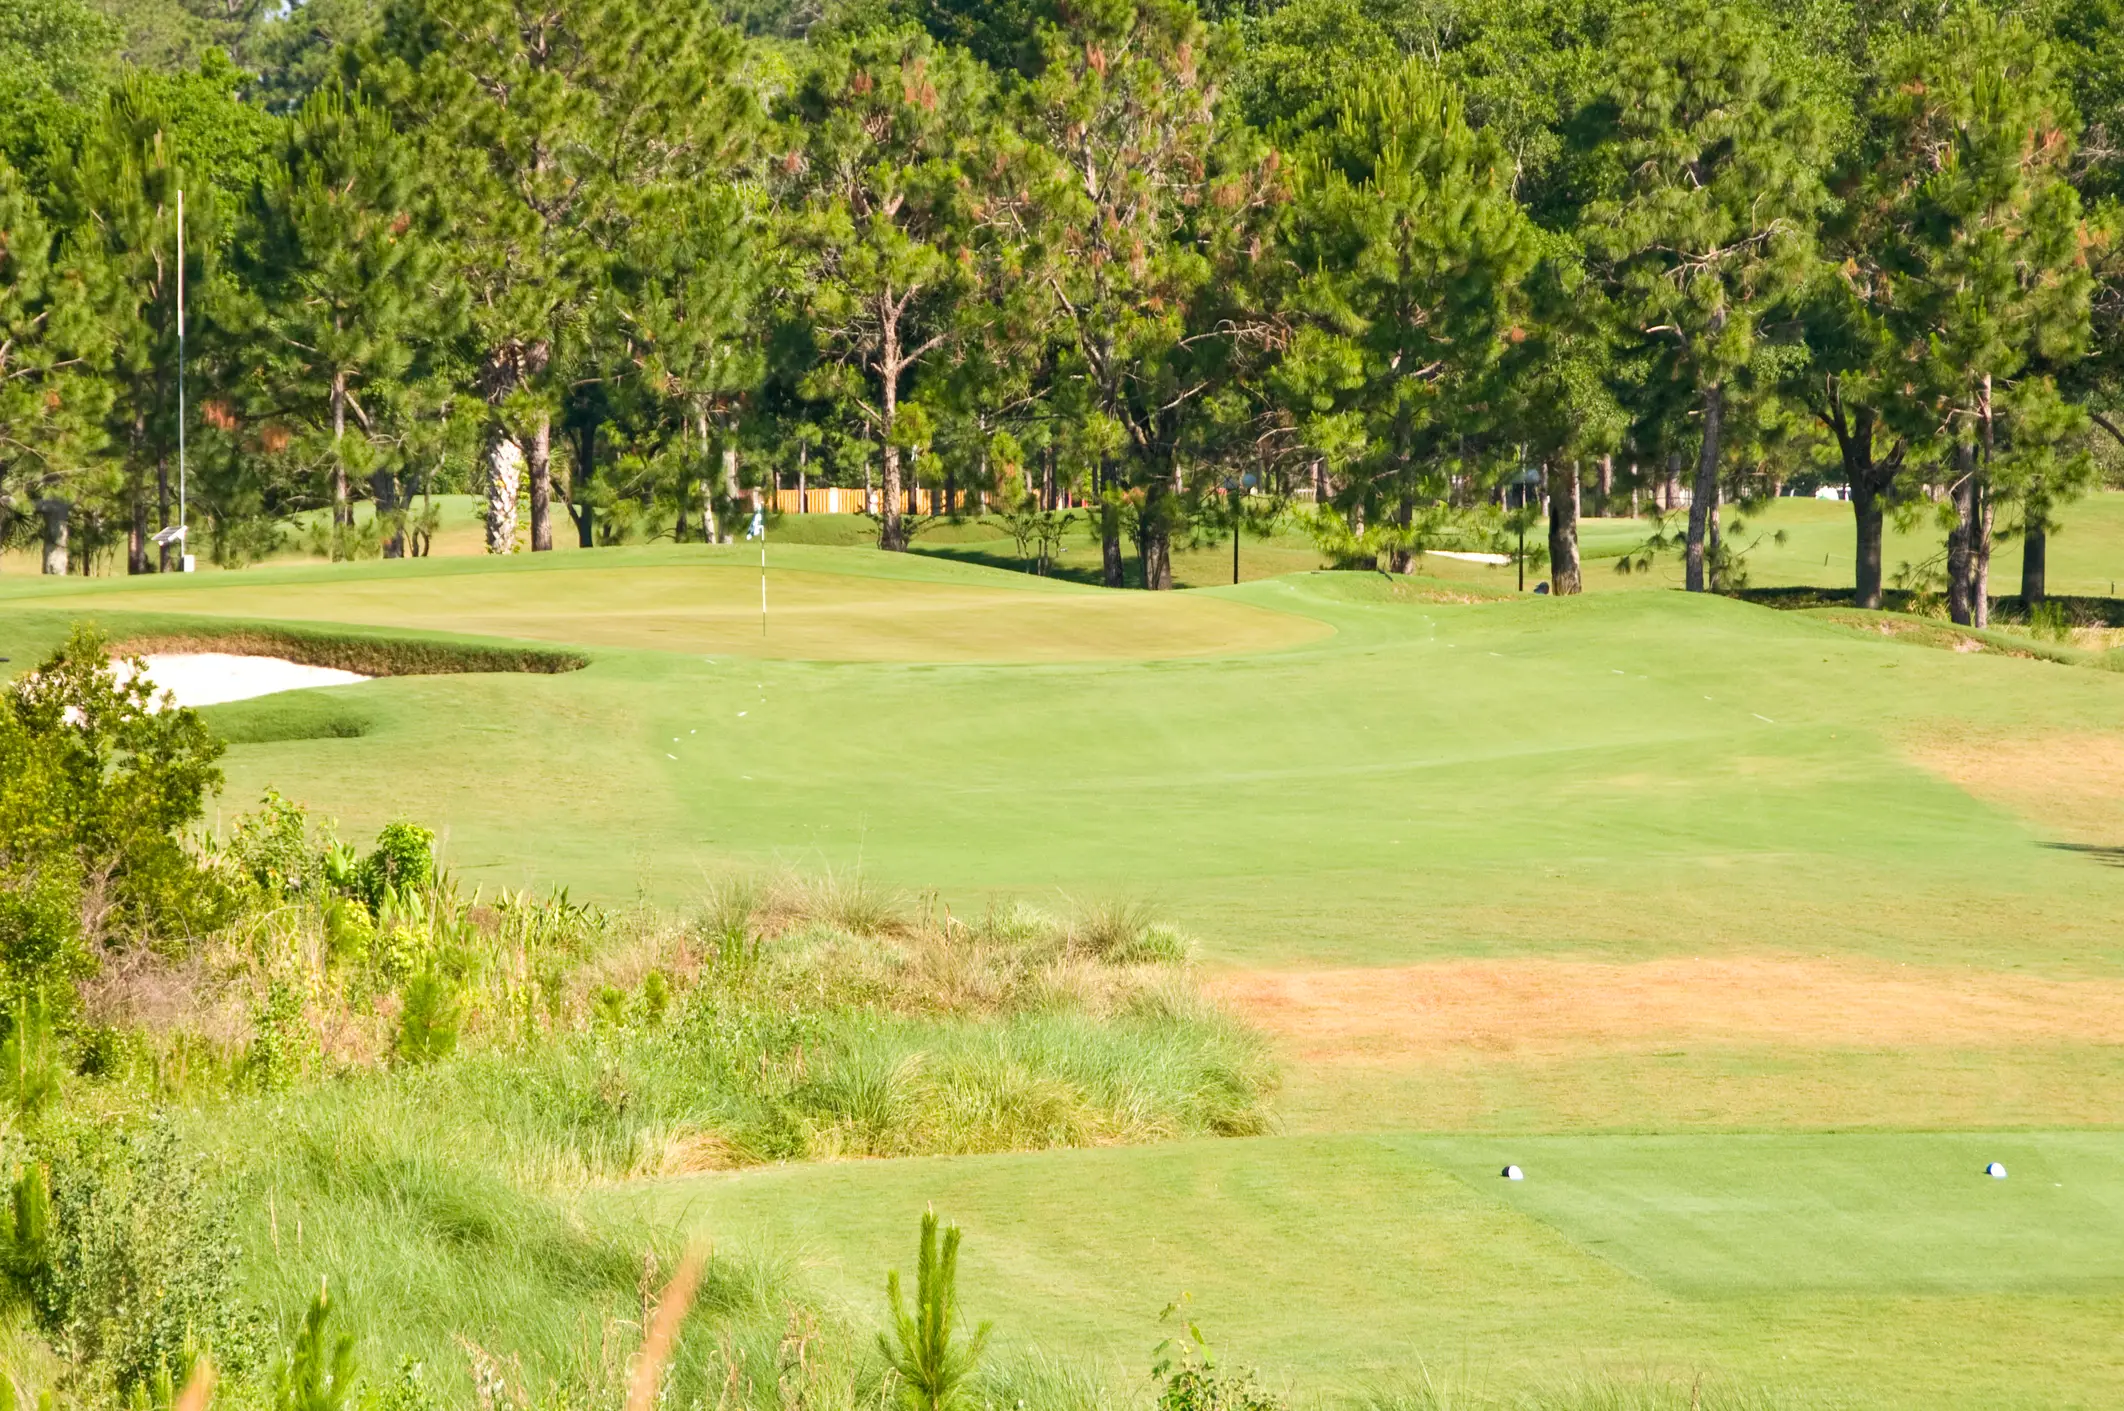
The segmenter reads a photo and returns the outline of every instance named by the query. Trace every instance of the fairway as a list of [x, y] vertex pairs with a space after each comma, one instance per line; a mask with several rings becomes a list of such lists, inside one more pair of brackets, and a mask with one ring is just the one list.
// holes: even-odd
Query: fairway
[[1144, 900], [1193, 938], [1211, 988], [1273, 1042], [1285, 1068], [1274, 1136], [1154, 1147], [781, 1167], [584, 1192], [584, 1209], [639, 1211], [733, 1249], [781, 1251], [864, 1321], [926, 1201], [965, 1225], [968, 1311], [998, 1321], [999, 1356], [1040, 1348], [1138, 1377], [1164, 1304], [1185, 1290], [1219, 1349], [1314, 1398], [1429, 1373], [1482, 1398], [1601, 1379], [1718, 1377], [1816, 1405], [2104, 1406], [2124, 1399], [2112, 1347], [2124, 1298], [2124, 932], [2124, 673], [1931, 648], [1741, 602], [1653, 591], [1490, 599], [1455, 579], [1307, 572], [1177, 595], [1114, 594], [945, 558], [813, 545], [775, 548], [767, 643], [758, 639], [756, 550], [672, 546], [536, 559], [281, 567], [184, 580], [0, 581], [0, 655], [29, 661], [85, 614], [136, 637], [248, 621], [580, 646], [582, 671], [396, 677], [209, 708], [231, 739], [224, 820], [273, 785], [362, 833], [401, 815], [430, 822], [468, 885], [554, 884], [594, 900], [684, 903], [736, 872], [858, 875], [964, 917], [1016, 899], [1059, 913], [1085, 901]]

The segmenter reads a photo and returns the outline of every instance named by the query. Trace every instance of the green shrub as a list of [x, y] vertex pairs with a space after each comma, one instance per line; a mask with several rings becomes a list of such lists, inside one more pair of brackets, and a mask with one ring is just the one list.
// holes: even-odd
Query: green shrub
[[258, 809], [239, 819], [223, 851], [257, 887], [271, 899], [305, 894], [322, 875], [322, 860], [310, 841], [308, 819], [304, 808], [268, 788]]
[[265, 998], [254, 1014], [252, 1037], [246, 1060], [252, 1079], [263, 1092], [284, 1090], [304, 1068], [308, 1050], [307, 1031], [303, 1021], [302, 995], [285, 978], [277, 976], [269, 981]]
[[2071, 640], [2072, 624], [2065, 604], [2051, 599], [2035, 603], [2030, 610], [2030, 632], [2035, 638], [2062, 642]]
[[427, 1063], [447, 1056], [456, 1050], [462, 1022], [462, 1001], [455, 987], [446, 977], [431, 969], [414, 976], [405, 987], [393, 1050], [400, 1060], [415, 1064]]
[[359, 893], [373, 913], [380, 913], [391, 895], [402, 892], [413, 893], [431, 886], [435, 879], [432, 831], [407, 821], [398, 821], [387, 824], [379, 833], [374, 851], [362, 862], [357, 881]]
[[183, 834], [202, 818], [206, 793], [220, 788], [219, 745], [191, 709], [152, 710], [152, 688], [138, 672], [121, 683], [95, 630], [77, 627], [63, 647], [0, 693], [0, 897], [0, 944], [5, 947], [7, 982], [14, 991], [55, 991], [87, 963], [80, 946], [122, 937], [164, 942], [186, 941], [222, 923], [229, 915], [229, 891], [186, 844]]
[[29, 1120], [38, 1115], [59, 1091], [61, 1070], [51, 1023], [42, 1003], [17, 998], [10, 1016], [6, 1038], [0, 1042], [0, 1086], [5, 1088], [6, 1101], [20, 1119]]
[[[34, 1238], [39, 1200], [34, 1164], [18, 1178], [11, 1241], [20, 1281], [36, 1323], [63, 1359], [108, 1376], [121, 1388], [147, 1385], [157, 1374], [184, 1367], [194, 1350], [208, 1350], [225, 1373], [240, 1374], [255, 1363], [262, 1333], [257, 1313], [241, 1298], [231, 1204], [164, 1126], [132, 1130], [80, 1124], [53, 1138], [41, 1152], [51, 1171], [40, 1242]], [[40, 1243], [41, 1256], [23, 1252]]]

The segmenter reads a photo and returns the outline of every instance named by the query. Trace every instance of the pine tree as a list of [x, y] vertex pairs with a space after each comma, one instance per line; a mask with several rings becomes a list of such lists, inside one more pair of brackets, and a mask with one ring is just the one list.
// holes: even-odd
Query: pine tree
[[1522, 286], [1539, 253], [1538, 235], [1510, 194], [1511, 165], [1494, 139], [1468, 126], [1458, 92], [1422, 60], [1412, 60], [1332, 86], [1318, 104], [1319, 126], [1293, 152], [1298, 191], [1286, 221], [1285, 252], [1294, 267], [1311, 272], [1288, 297], [1306, 325], [1276, 373], [1285, 400], [1296, 413], [1300, 440], [1323, 456], [1340, 448], [1357, 463], [1350, 509], [1390, 542], [1394, 571], [1407, 571], [1415, 544], [1413, 522], [1417, 502], [1445, 500], [1462, 443], [1485, 433], [1504, 389], [1497, 380], [1516, 338], [1524, 341]]
[[1023, 122], [1054, 162], [1039, 205], [1040, 276], [1051, 294], [1088, 407], [1083, 440], [1107, 447], [1096, 476], [1106, 585], [1122, 585], [1120, 539], [1125, 490], [1132, 489], [1144, 588], [1171, 588], [1170, 542], [1180, 514], [1182, 456], [1187, 437], [1234, 378], [1236, 343], [1258, 320], [1246, 305], [1281, 189], [1273, 154], [1241, 132], [1221, 151], [1214, 107], [1220, 59], [1209, 32], [1185, 0], [1118, 0], [1067, 11], [1065, 25], [1046, 32], [1044, 69], [1023, 92]]
[[2034, 497], [2038, 534], [2052, 495], [2081, 476], [2056, 450], [2078, 420], [2040, 363], [2077, 357], [2086, 347], [2091, 289], [2079, 195], [2068, 179], [2076, 125], [2045, 42], [2024, 24], [1972, 7], [1959, 12], [1935, 34], [1910, 41], [1892, 58], [1878, 104], [1893, 155], [1879, 167], [1880, 197], [1893, 211], [1881, 258], [1893, 287], [1890, 325], [1906, 355], [1899, 363], [1905, 429], [1947, 459], [1955, 516], [1947, 552], [1949, 612], [1957, 623], [1984, 627], [1989, 618], [1989, 567], [1998, 495]]
[[478, 367], [477, 387], [492, 410], [486, 436], [489, 551], [511, 551], [520, 481], [528, 473], [532, 550], [551, 549], [551, 429], [562, 368], [580, 370], [560, 341], [578, 336], [608, 276], [613, 251], [646, 192], [721, 176], [749, 154], [757, 129], [752, 93], [735, 81], [739, 44], [706, 7], [675, 0], [566, 0], [549, 6], [524, 0], [394, 0], [376, 37], [358, 46], [349, 66], [361, 86], [383, 96], [400, 129], [419, 138], [426, 177], [443, 200], [445, 260], [463, 282]]
[[259, 344], [267, 409], [305, 425], [328, 480], [323, 498], [331, 506], [333, 558], [346, 557], [353, 520], [351, 482], [367, 474], [387, 557], [403, 556], [402, 498], [392, 450], [406, 381], [418, 376], [420, 354], [449, 331], [451, 290], [438, 265], [433, 202], [419, 188], [415, 154], [392, 130], [385, 113], [335, 85], [315, 92], [293, 118], [277, 167], [256, 193], [243, 277], [256, 314], [248, 331]]
[[1608, 171], [1613, 190], [1585, 208], [1580, 233], [1632, 338], [1657, 341], [1667, 375], [1689, 387], [1700, 417], [1700, 445], [1688, 528], [1686, 582], [1691, 592], [1717, 586], [1707, 573], [1707, 542], [1720, 488], [1721, 440], [1731, 385], [1750, 367], [1765, 316], [1800, 287], [1807, 275], [1814, 217], [1825, 196], [1819, 176], [1827, 154], [1827, 128], [1819, 106], [1794, 79], [1768, 26], [1743, 7], [1682, 0], [1633, 10], [1619, 21], [1611, 56], [1613, 80], [1584, 123], [1599, 138], [1593, 164]]
[[108, 346], [92, 313], [90, 280], [76, 263], [55, 253], [53, 231], [17, 172], [0, 158], [0, 546], [12, 538], [15, 525], [37, 525], [43, 532], [45, 573], [66, 571], [65, 521], [43, 506], [70, 503], [73, 486], [103, 446], [110, 387], [104, 375]]
[[870, 33], [827, 45], [780, 114], [794, 142], [782, 166], [789, 179], [793, 238], [807, 259], [804, 310], [824, 358], [843, 373], [834, 390], [860, 413], [881, 447], [880, 548], [901, 551], [909, 540], [902, 520], [907, 450], [920, 443], [928, 418], [903, 403], [918, 371], [950, 353], [966, 331], [962, 316], [982, 285], [975, 245], [996, 214], [983, 202], [992, 168], [1005, 165], [987, 72], [964, 51], [941, 47], [920, 33]]
[[938, 1217], [931, 1209], [923, 1214], [918, 1251], [916, 1294], [912, 1311], [906, 1306], [897, 1269], [887, 1275], [887, 1300], [892, 1322], [891, 1334], [879, 1334], [879, 1349], [900, 1380], [900, 1400], [907, 1411], [951, 1411], [962, 1399], [964, 1386], [977, 1368], [992, 1329], [981, 1323], [970, 1340], [956, 1340], [959, 1314], [956, 1279], [961, 1230], [955, 1225], [943, 1227], [940, 1241]]

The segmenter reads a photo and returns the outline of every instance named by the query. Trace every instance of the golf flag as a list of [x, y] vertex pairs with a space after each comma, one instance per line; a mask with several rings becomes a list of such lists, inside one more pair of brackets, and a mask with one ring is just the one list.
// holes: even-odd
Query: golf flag
[[748, 540], [765, 538], [764, 508], [754, 511], [746, 536]]

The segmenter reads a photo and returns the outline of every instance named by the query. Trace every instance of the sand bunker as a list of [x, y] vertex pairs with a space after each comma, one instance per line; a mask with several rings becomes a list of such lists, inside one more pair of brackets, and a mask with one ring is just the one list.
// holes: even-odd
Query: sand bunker
[[353, 672], [298, 663], [280, 658], [220, 653], [168, 653], [143, 656], [147, 677], [158, 689], [158, 698], [166, 692], [178, 707], [199, 707], [257, 697], [295, 689], [352, 684], [372, 679]]
[[1495, 566], [1507, 564], [1512, 561], [1509, 555], [1497, 553], [1466, 551], [1453, 551], [1433, 549], [1425, 551], [1428, 556], [1446, 558]]
[[1216, 982], [1227, 1000], [1308, 1062], [1402, 1063], [1450, 1057], [1644, 1052], [1685, 1044], [1790, 1043], [1824, 1047], [1985, 1046], [2064, 1041], [2104, 1044], [2124, 1043], [2124, 986], [2112, 981], [2061, 981], [1964, 970], [1938, 970], [1873, 961], [1741, 958], [1726, 960], [1668, 959], [1635, 964], [1532, 960], [1450, 962], [1402, 968], [1235, 972]]

